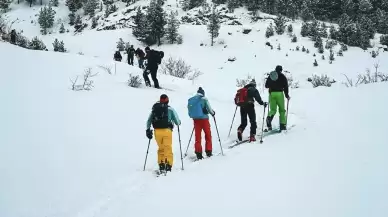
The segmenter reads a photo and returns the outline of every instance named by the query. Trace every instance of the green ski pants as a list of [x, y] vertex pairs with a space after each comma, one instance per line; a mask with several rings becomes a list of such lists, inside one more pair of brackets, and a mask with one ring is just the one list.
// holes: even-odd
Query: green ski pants
[[270, 106], [270, 110], [268, 116], [272, 116], [272, 117], [276, 114], [277, 110], [277, 107], [279, 107], [280, 120], [280, 124], [282, 124], [286, 125], [287, 123], [286, 116], [285, 101], [283, 92], [271, 92], [269, 98]]

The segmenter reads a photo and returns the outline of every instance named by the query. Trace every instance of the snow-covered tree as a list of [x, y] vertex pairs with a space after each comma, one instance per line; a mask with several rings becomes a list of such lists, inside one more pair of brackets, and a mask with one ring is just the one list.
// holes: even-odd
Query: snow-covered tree
[[274, 28], [271, 22], [269, 26], [268, 26], [265, 34], [266, 38], [268, 38], [274, 36]]
[[93, 29], [97, 27], [98, 23], [98, 21], [99, 17], [93, 17], [92, 20], [92, 24], [91, 28]]
[[50, 5], [55, 6], [53, 7], [58, 7], [59, 3], [59, 1], [57, 0], [50, 0]]
[[76, 30], [80, 28], [82, 25], [82, 20], [80, 16], [81, 15], [77, 15], [74, 22], [74, 27]]
[[211, 38], [211, 45], [212, 47], [214, 43], [214, 39], [218, 37], [219, 35], [220, 23], [219, 19], [219, 15], [215, 8], [216, 7], [213, 7], [212, 12], [209, 19], [209, 25], [208, 23], [207, 28]]
[[146, 17], [147, 22], [146, 39], [145, 43], [149, 45], [156, 44], [154, 43], [158, 43], [159, 47], [161, 44], [161, 40], [165, 34], [165, 30], [164, 26], [166, 25], [166, 15], [163, 9], [161, 4], [156, 0], [152, 0], [148, 9]]
[[312, 11], [310, 6], [309, 5], [307, 0], [303, 0], [303, 1], [300, 12], [300, 16], [304, 21], [308, 21], [314, 19], [314, 15]]
[[292, 24], [289, 24], [287, 27], [287, 32], [290, 34], [294, 33], [293, 32], [293, 28]]
[[119, 38], [119, 41], [117, 42], [117, 46], [116, 46], [119, 51], [124, 51], [125, 49], [125, 43], [122, 38]]
[[75, 13], [71, 12], [68, 16], [69, 16], [69, 25], [71, 25], [71, 26], [75, 24], [75, 20], [76, 18]]
[[202, 6], [200, 5], [204, 4], [205, 0], [183, 0], [182, 5], [183, 10], [186, 11], [196, 7]]
[[39, 38], [35, 37], [29, 42], [28, 48], [34, 50], [45, 50], [47, 49], [45, 45]]
[[82, 7], [84, 0], [66, 0], [66, 6], [68, 6], [68, 7], [71, 12], [75, 12], [79, 9], [82, 8]]
[[64, 47], [64, 42], [62, 41], [60, 41], [57, 39], [56, 38], [53, 44], [53, 48], [55, 52], [66, 52], [65, 45]]
[[47, 7], [46, 6], [42, 8], [41, 9], [39, 15], [38, 21], [40, 25], [41, 29], [41, 33], [45, 35], [47, 34], [47, 29], [53, 27], [55, 15], [55, 11], [53, 10], [51, 6]]
[[59, 33], [62, 33], [60, 34], [65, 33], [65, 31], [66, 31], [63, 23], [62, 23], [60, 28]]
[[173, 44], [178, 41], [177, 40], [179, 34], [178, 32], [180, 23], [179, 22], [179, 21], [174, 13], [175, 12], [171, 12], [167, 20], [166, 35], [166, 37], [171, 44]]
[[95, 15], [95, 11], [98, 7], [99, 1], [97, 0], [87, 0], [86, 3], [85, 5], [84, 3], [84, 9], [85, 15], [89, 15], [90, 17], [94, 17]]
[[275, 30], [278, 35], [282, 35], [285, 31], [286, 26], [286, 22], [285, 17], [284, 17], [280, 15], [281, 16], [279, 16], [274, 20], [275, 26]]
[[310, 30], [310, 25], [308, 23], [304, 22], [303, 23], [301, 29], [301, 33], [302, 37], [306, 37], [310, 35], [311, 35]]
[[5, 13], [7, 11], [11, 2], [11, 0], [0, 0], [0, 14], [2, 9]]
[[380, 38], [380, 42], [383, 46], [384, 45], [388, 46], [388, 35], [382, 35]]
[[227, 6], [230, 12], [234, 12], [234, 8], [235, 10], [238, 6], [239, 7], [240, 4], [239, 0], [227, 0]]
[[134, 18], [134, 22], [135, 26], [133, 28], [132, 34], [140, 41], [144, 42], [146, 37], [146, 18], [144, 13], [142, 12], [141, 7], [138, 7], [137, 12]]
[[359, 5], [359, 10], [364, 13], [368, 13], [373, 7], [370, 1], [368, 0], [360, 0]]

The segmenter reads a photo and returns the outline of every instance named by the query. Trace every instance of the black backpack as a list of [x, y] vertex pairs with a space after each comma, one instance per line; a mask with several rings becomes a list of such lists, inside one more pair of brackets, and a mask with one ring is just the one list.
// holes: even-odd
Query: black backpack
[[158, 64], [161, 64], [162, 60], [164, 56], [164, 52], [162, 51], [155, 51], [156, 55], [157, 53], [156, 58], [157, 56], [156, 60]]
[[171, 128], [171, 123], [169, 123], [168, 116], [168, 105], [169, 104], [157, 102], [159, 103], [155, 103], [152, 108], [152, 115], [153, 119], [152, 120], [152, 124], [154, 129], [160, 129]]

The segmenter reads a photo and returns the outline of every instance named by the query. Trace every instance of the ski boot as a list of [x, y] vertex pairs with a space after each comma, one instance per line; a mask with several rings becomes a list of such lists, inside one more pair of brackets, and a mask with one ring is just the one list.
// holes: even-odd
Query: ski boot
[[161, 173], [166, 170], [166, 164], [162, 162], [159, 164], [159, 169], [160, 173]]
[[252, 142], [256, 142], [256, 139], [254, 134], [251, 134], [249, 141]]
[[243, 131], [240, 129], [239, 128], [237, 132], [238, 140], [241, 141], [242, 141], [242, 135]]
[[165, 166], [166, 172], [168, 172], [166, 171], [171, 172], [172, 166], [170, 164], [166, 164], [166, 168]]
[[195, 153], [197, 157], [197, 160], [199, 160], [203, 159], [203, 157], [202, 153], [198, 152]]
[[151, 87], [151, 83], [149, 82], [145, 82], [145, 85], [149, 87]]
[[272, 129], [272, 124], [271, 123], [274, 117], [275, 116], [267, 116], [266, 121], [267, 127], [267, 131], [271, 131]]
[[284, 130], [287, 130], [286, 125], [287, 124], [280, 124], [280, 132]]
[[207, 157], [211, 157], [212, 155], [212, 151], [206, 151], [206, 155]]

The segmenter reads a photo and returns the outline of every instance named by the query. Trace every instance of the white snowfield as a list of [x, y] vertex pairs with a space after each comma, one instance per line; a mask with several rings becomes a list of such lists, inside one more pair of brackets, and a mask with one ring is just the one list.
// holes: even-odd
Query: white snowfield
[[[0, 84], [0, 217], [133, 217], [163, 216], [174, 217], [190, 216], [297, 217], [388, 217], [388, 145], [387, 82], [347, 88], [341, 83], [345, 81], [343, 73], [353, 78], [379, 62], [381, 72], [388, 72], [388, 53], [382, 53], [374, 60], [369, 53], [357, 48], [351, 48], [331, 64], [327, 60], [311, 56], [317, 51], [308, 39], [299, 37], [298, 43], [289, 43], [291, 39], [285, 35], [265, 39], [264, 34], [268, 21], [253, 24], [251, 34], [243, 35], [241, 26], [222, 26], [220, 36], [227, 45], [199, 46], [201, 42], [210, 45], [205, 26], [182, 25], [183, 45], [165, 45], [153, 48], [165, 51], [165, 61], [169, 56], [181, 58], [205, 73], [194, 82], [158, 74], [161, 86], [170, 90], [159, 90], [152, 88], [132, 88], [127, 86], [128, 73], [141, 76], [142, 71], [123, 62], [116, 64], [116, 74], [110, 75], [98, 66], [110, 66], [114, 72], [115, 64], [112, 60], [116, 40], [122, 36], [126, 42], [131, 30], [122, 30], [101, 32], [87, 31], [78, 36], [54, 34], [43, 38], [49, 48], [55, 36], [62, 40], [71, 52], [66, 54], [27, 50], [0, 42], [1, 77]], [[187, 113], [187, 99], [194, 94], [199, 86], [203, 87], [215, 112], [224, 153], [196, 163], [184, 158], [184, 171], [181, 167], [178, 131], [176, 127], [173, 134], [174, 164], [173, 171], [166, 177], [155, 178], [151, 171], [157, 168], [156, 158], [157, 146], [152, 139], [145, 173], [143, 167], [148, 141], [145, 135], [146, 119], [154, 102], [165, 92], [169, 97], [171, 105], [177, 112], [182, 122], [180, 128], [183, 153], [187, 146], [193, 125]], [[262, 88], [266, 73], [274, 69], [278, 63], [293, 75], [295, 81], [299, 81], [300, 88], [290, 90], [289, 126], [295, 125], [287, 133], [265, 137], [263, 144], [257, 143], [244, 144], [233, 149], [227, 148], [235, 138], [241, 115], [237, 112], [230, 139], [228, 133], [235, 109], [233, 98], [236, 91], [236, 78], [243, 78], [249, 74], [255, 77], [263, 100], [268, 101], [268, 92]], [[95, 87], [90, 91], [72, 91], [70, 80], [78, 75], [80, 82], [85, 69], [90, 67], [98, 75], [92, 78]], [[331, 87], [313, 88], [307, 80], [312, 74], [326, 74], [338, 81]], [[211, 119], [214, 154], [221, 152], [214, 122]], [[261, 131], [264, 108], [256, 105], [258, 135]], [[310, 49], [310, 54], [292, 50], [298, 45]], [[192, 139], [188, 156], [194, 155]], [[300, 25], [295, 22], [294, 31], [300, 33]], [[274, 50], [265, 45], [266, 40], [273, 44]], [[236, 62], [227, 62], [228, 57], [236, 57]], [[136, 48], [139, 44], [135, 39], [129, 38]], [[314, 58], [319, 62], [319, 67], [313, 67]], [[249, 135], [249, 123], [243, 135]], [[272, 123], [278, 127], [277, 116]], [[280, 42], [282, 51], [276, 50]], [[81, 50], [85, 56], [77, 55]]]

